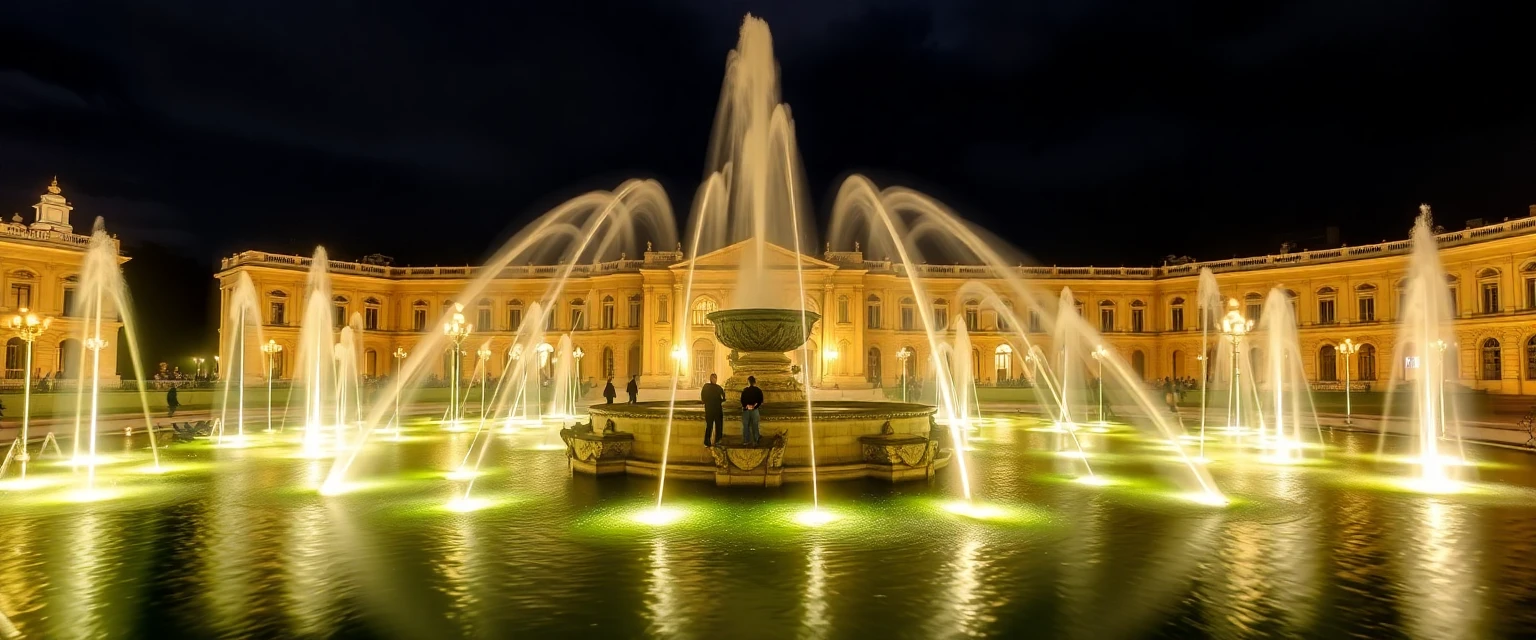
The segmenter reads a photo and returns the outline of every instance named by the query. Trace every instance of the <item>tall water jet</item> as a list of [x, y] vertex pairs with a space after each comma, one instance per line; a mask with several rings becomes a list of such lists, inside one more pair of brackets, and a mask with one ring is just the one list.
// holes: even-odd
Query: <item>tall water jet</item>
[[1077, 367], [1073, 364], [1073, 345], [1080, 339], [1077, 330], [1081, 323], [1072, 321], [1074, 317], [1081, 318], [1074, 295], [1070, 287], [1064, 286], [1060, 293], [1057, 308], [1057, 317], [1052, 330], [1052, 340], [1057, 349], [1059, 358], [1057, 371], [1060, 383], [1060, 400], [1061, 404], [1059, 414], [1063, 428], [1076, 429], [1072, 405], [1072, 391], [1075, 387], [1073, 372]]
[[295, 381], [302, 383], [305, 395], [303, 438], [303, 449], [306, 455], [320, 455], [326, 428], [330, 419], [325, 416], [328, 393], [335, 388], [334, 319], [332, 315], [332, 304], [327, 251], [322, 247], [317, 247], [312, 258], [306, 282], [305, 302], [300, 324], [300, 335]]
[[574, 367], [575, 359], [571, 336], [567, 333], [560, 336], [551, 358], [551, 389], [552, 395], [545, 415], [562, 420], [576, 416], [576, 408], [573, 402], [575, 395], [573, 378], [576, 374]]
[[[1442, 453], [1441, 440], [1453, 438], [1460, 443], [1461, 429], [1454, 408], [1448, 405], [1444, 391], [1445, 365], [1444, 350], [1454, 343], [1455, 335], [1448, 324], [1454, 313], [1447, 283], [1448, 279], [1440, 260], [1430, 207], [1426, 204], [1420, 206], [1420, 213], [1412, 230], [1408, 274], [1404, 282], [1401, 318], [1394, 352], [1420, 354], [1415, 359], [1403, 358], [1402, 377], [1407, 379], [1412, 395], [1411, 423], [1416, 431], [1417, 455], [1420, 469], [1418, 483], [1426, 491], [1442, 490], [1452, 482], [1446, 467], [1462, 464], [1465, 456]], [[1394, 379], [1399, 375], [1394, 366]], [[1383, 420], [1383, 434], [1387, 427]]]
[[1196, 356], [1201, 365], [1200, 372], [1201, 396], [1199, 432], [1200, 442], [1198, 460], [1205, 462], [1205, 446], [1209, 391], [1211, 376], [1211, 367], [1215, 365], [1212, 356], [1215, 352], [1210, 346], [1210, 333], [1212, 328], [1217, 327], [1223, 311], [1222, 298], [1214, 273], [1209, 267], [1202, 267], [1199, 274], [1197, 288], [1197, 301], [1201, 334], [1201, 352]]
[[[242, 271], [229, 295], [224, 332], [235, 337], [228, 341], [229, 348], [224, 351], [222, 362], [230, 363], [235, 368], [235, 375], [224, 375], [218, 434], [218, 440], [222, 443], [225, 426], [228, 422], [228, 407], [233, 386], [237, 405], [236, 418], [237, 429], [236, 444], [244, 444], [246, 357], [249, 350], [248, 341], [249, 327], [256, 326], [255, 342], [261, 345], [259, 301], [253, 284], [248, 274]], [[268, 421], [270, 426], [270, 396], [269, 392]]]
[[1312, 406], [1307, 379], [1302, 366], [1303, 358], [1298, 339], [1298, 325], [1288, 294], [1280, 288], [1273, 288], [1266, 299], [1258, 326], [1258, 340], [1262, 345], [1264, 376], [1268, 388], [1256, 409], [1267, 404], [1268, 410], [1259, 417], [1261, 446], [1266, 452], [1266, 460], [1278, 462], [1290, 462], [1300, 459], [1304, 427], [1319, 429]]

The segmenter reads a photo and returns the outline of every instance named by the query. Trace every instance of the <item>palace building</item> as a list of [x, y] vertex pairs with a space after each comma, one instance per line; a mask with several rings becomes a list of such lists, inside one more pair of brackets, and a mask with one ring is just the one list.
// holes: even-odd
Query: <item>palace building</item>
[[[55, 178], [35, 205], [30, 223], [19, 212], [0, 224], [0, 290], [5, 295], [0, 301], [0, 320], [7, 324], [23, 307], [38, 315], [53, 318], [50, 328], [33, 344], [33, 373], [35, 377], [60, 375], [62, 379], [77, 379], [81, 362], [81, 320], [70, 316], [74, 311], [74, 295], [91, 236], [75, 233], [71, 220], [72, 206], [63, 195], [59, 182]], [[5, 335], [4, 387], [19, 385], [25, 374], [25, 344], [20, 337]], [[120, 324], [114, 317], [103, 322], [102, 334], [109, 342], [101, 352], [99, 376], [116, 381], [117, 346]]]
[[[333, 316], [339, 325], [356, 313], [364, 319], [363, 374], [384, 376], [395, 366], [388, 356], [399, 346], [410, 352], [426, 332], [436, 331], [444, 309], [459, 301], [475, 331], [464, 347], [471, 352], [488, 340], [492, 351], [491, 372], [501, 371], [517, 328], [554, 279], [569, 267], [571, 275], [548, 317], [548, 341], [568, 332], [587, 356], [580, 361], [581, 379], [639, 375], [642, 388], [666, 387], [678, 362], [684, 386], [697, 386], [711, 371], [729, 375], [728, 352], [715, 338], [707, 314], [732, 305], [738, 261], [746, 248], [739, 243], [696, 258], [691, 295], [684, 297], [689, 264], [680, 251], [645, 251], [643, 258], [564, 266], [536, 265], [507, 267], [476, 300], [455, 299], [480, 271], [473, 267], [403, 267], [331, 260]], [[1410, 243], [1407, 239], [1380, 244], [1140, 268], [1017, 267], [1014, 271], [1043, 293], [1053, 295], [1070, 286], [1080, 312], [1104, 334], [1105, 347], [1116, 351], [1145, 378], [1198, 377], [1202, 341], [1196, 297], [1198, 273], [1207, 266], [1216, 274], [1223, 296], [1239, 300], [1247, 317], [1256, 318], [1271, 288], [1281, 288], [1294, 304], [1307, 377], [1320, 389], [1339, 386], [1346, 365], [1336, 346], [1348, 338], [1361, 347], [1349, 362], [1350, 380], [1383, 385], [1414, 356], [1411, 345], [1398, 349], [1395, 332]], [[1536, 394], [1536, 205], [1531, 216], [1438, 235], [1455, 309], [1455, 343], [1443, 355], [1458, 384], [1499, 394]], [[816, 387], [847, 389], [897, 385], [904, 366], [917, 377], [930, 356], [918, 305], [903, 266], [851, 251], [829, 251], [802, 259], [807, 308], [822, 315], [809, 344], [809, 363], [791, 354]], [[960, 320], [968, 326], [979, 385], [1005, 384], [1023, 376], [1018, 332], [977, 300], [959, 297], [960, 285], [977, 279], [1005, 292], [995, 273], [976, 265], [917, 265], [938, 328]], [[261, 299], [264, 337], [284, 346], [276, 366], [279, 378], [289, 375], [281, 360], [296, 352], [309, 258], [248, 251], [224, 259], [218, 276], [225, 305], [239, 273], [248, 273]], [[793, 268], [793, 252], [773, 246], [779, 268]], [[1031, 341], [1050, 346], [1035, 319], [1028, 319]], [[800, 293], [794, 277], [783, 280], [791, 301]], [[447, 369], [445, 357], [430, 370], [441, 377]], [[914, 355], [899, 361], [903, 347]]]

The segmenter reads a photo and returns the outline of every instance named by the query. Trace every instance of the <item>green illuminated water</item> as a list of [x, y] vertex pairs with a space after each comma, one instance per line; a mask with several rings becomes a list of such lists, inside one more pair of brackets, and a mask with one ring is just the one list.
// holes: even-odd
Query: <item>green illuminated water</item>
[[[421, 424], [402, 443], [381, 440], [359, 458], [352, 492], [326, 498], [315, 493], [331, 461], [299, 459], [297, 443], [220, 449], [204, 443], [174, 444], [161, 453], [172, 471], [150, 476], [135, 469], [149, 460], [146, 440], [104, 439], [106, 454], [118, 457], [101, 472], [108, 499], [77, 503], [78, 476], [46, 459], [34, 467], [51, 486], [0, 493], [0, 610], [25, 637], [680, 637], [703, 638], [1004, 636], [1008, 637], [1492, 637], [1524, 634], [1536, 621], [1536, 461], [1522, 452], [1474, 447], [1473, 492], [1425, 496], [1402, 489], [1392, 476], [1407, 468], [1398, 461], [1376, 459], [1376, 435], [1332, 433], [1326, 458], [1301, 466], [1271, 466], [1233, 457], [1226, 445], [1214, 444], [1212, 473], [1235, 502], [1224, 510], [1186, 503], [1157, 471], [1168, 453], [1131, 434], [1084, 434], [1096, 471], [1115, 482], [1106, 488], [1073, 483], [1076, 461], [1054, 455], [1059, 435], [1006, 423], [985, 427], [973, 443], [974, 489], [995, 517], [973, 520], [944, 509], [958, 492], [952, 467], [932, 484], [837, 483], [822, 487], [822, 501], [839, 519], [816, 528], [794, 522], [809, 502], [809, 487], [725, 490], [689, 482], [668, 486], [680, 519], [663, 527], [636, 522], [654, 497], [654, 479], [571, 477], [561, 451], [535, 450], [547, 437], [541, 432], [499, 437], [475, 486], [486, 508], [461, 514], [444, 507], [464, 486], [443, 476], [462, 460], [470, 435], [438, 433]], [[1409, 443], [1388, 439], [1389, 454]]]

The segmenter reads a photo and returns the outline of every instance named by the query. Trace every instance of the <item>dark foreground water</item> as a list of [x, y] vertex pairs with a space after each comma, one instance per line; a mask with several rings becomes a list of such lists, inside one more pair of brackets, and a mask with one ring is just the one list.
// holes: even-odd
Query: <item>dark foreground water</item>
[[[1061, 436], [1007, 423], [985, 428], [970, 457], [978, 500], [997, 511], [987, 520], [955, 515], [943, 507], [959, 493], [954, 465], [931, 484], [843, 483], [821, 487], [821, 501], [841, 519], [817, 528], [795, 523], [794, 515], [810, 502], [810, 487], [722, 490], [699, 484], [672, 484], [666, 494], [682, 519], [662, 527], [634, 521], [656, 495], [654, 479], [572, 477], [544, 433], [497, 437], [474, 494], [491, 502], [482, 510], [460, 514], [442, 506], [465, 485], [442, 476], [462, 458], [469, 438], [419, 428], [408, 442], [375, 444], [358, 463], [359, 486], [343, 496], [321, 497], [314, 490], [331, 461], [297, 458], [294, 444], [220, 450], [203, 443], [176, 445], [164, 453], [174, 470], [157, 476], [131, 471], [149, 458], [143, 442], [106, 441], [120, 458], [100, 480], [117, 497], [88, 503], [70, 501], [81, 477], [47, 460], [33, 474], [61, 484], [0, 495], [0, 610], [24, 637], [268, 637], [937, 638], [970, 636], [1100, 638], [1189, 637], [1515, 637], [1536, 632], [1536, 460], [1515, 451], [1471, 447], [1473, 491], [1446, 495], [1412, 494], [1391, 481], [1406, 466], [1376, 457], [1376, 435], [1329, 433], [1326, 459], [1299, 466], [1270, 466], [1214, 448], [1212, 472], [1235, 503], [1218, 509], [1179, 501], [1167, 452], [1133, 434], [1087, 436], [1097, 471], [1118, 484], [1098, 488], [1070, 482], [1082, 463], [1052, 454]], [[1389, 454], [1409, 443], [1388, 439]]]

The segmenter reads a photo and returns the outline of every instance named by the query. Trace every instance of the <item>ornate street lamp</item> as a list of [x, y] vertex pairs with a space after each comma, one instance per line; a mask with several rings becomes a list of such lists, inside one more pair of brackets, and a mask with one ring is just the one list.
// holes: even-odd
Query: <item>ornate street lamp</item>
[[1342, 355], [1344, 360], [1344, 387], [1346, 398], [1346, 413], [1345, 426], [1352, 426], [1352, 413], [1350, 381], [1350, 363], [1351, 357], [1359, 351], [1360, 345], [1353, 343], [1352, 339], [1346, 338], [1336, 349], [1338, 353]]
[[266, 376], [267, 388], [267, 433], [272, 433], [274, 430], [272, 426], [272, 411], [273, 379], [275, 371], [275, 358], [284, 348], [270, 338], [268, 342], [260, 347], [267, 360], [267, 372]]
[[585, 356], [585, 352], [578, 346], [574, 350], [572, 354], [573, 358], [573, 366], [571, 372], [571, 380], [568, 385], [569, 401], [569, 408], [572, 415], [575, 415], [577, 401], [580, 396], [581, 375], [581, 360]]
[[9, 328], [26, 343], [26, 347], [21, 435], [17, 443], [20, 449], [15, 458], [21, 463], [20, 478], [25, 480], [29, 456], [26, 449], [28, 440], [33, 343], [50, 326], [52, 319], [46, 316], [40, 318], [24, 307], [10, 320]]
[[191, 358], [195, 365], [195, 371], [196, 369], [195, 377], [200, 378], [202, 374], [203, 363], [206, 362], [206, 358], [195, 356]]
[[821, 369], [820, 382], [823, 387], [826, 375], [826, 371], [830, 362], [835, 361], [839, 355], [835, 349], [831, 348], [824, 348], [822, 354], [822, 364]]
[[912, 347], [904, 346], [897, 351], [896, 356], [901, 365], [901, 374], [902, 396], [904, 403], [908, 401], [907, 396], [907, 391], [909, 383], [907, 372], [907, 362], [914, 354]]
[[394, 400], [394, 435], [398, 438], [400, 431], [400, 413], [399, 409], [400, 397], [403, 393], [403, 385], [404, 377], [402, 374], [402, 364], [409, 354], [403, 347], [397, 346], [392, 355], [395, 361], [395, 366], [394, 371], [397, 387]]
[[478, 366], [481, 370], [481, 376], [480, 411], [481, 419], [484, 420], [485, 402], [485, 390], [487, 377], [488, 361], [493, 352], [489, 349], [488, 343], [477, 350], [476, 354], [479, 362]]
[[458, 394], [461, 372], [461, 365], [462, 357], [461, 346], [463, 341], [468, 338], [472, 331], [472, 325], [465, 322], [465, 318], [462, 312], [464, 307], [459, 303], [455, 303], [453, 312], [449, 321], [444, 324], [443, 328], [444, 334], [451, 343], [452, 378], [450, 388], [450, 413], [451, 419], [450, 428], [455, 429], [460, 427], [461, 409]]
[[1233, 380], [1229, 395], [1229, 406], [1234, 409], [1227, 424], [1232, 427], [1240, 427], [1242, 394], [1240, 388], [1240, 344], [1244, 336], [1253, 329], [1254, 320], [1245, 318], [1239, 310], [1239, 302], [1234, 298], [1230, 298], [1228, 304], [1229, 310], [1222, 320], [1222, 332], [1230, 341], [1232, 345]]
[[1105, 424], [1104, 401], [1103, 362], [1110, 354], [1102, 345], [1098, 345], [1091, 353], [1091, 354], [1097, 365], [1098, 389], [1098, 423]]

